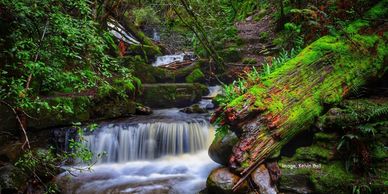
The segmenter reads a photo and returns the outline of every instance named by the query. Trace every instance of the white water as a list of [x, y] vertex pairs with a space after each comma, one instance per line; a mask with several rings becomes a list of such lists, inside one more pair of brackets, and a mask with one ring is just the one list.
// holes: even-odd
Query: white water
[[198, 103], [201, 108], [206, 109], [213, 109], [214, 107], [214, 103], [213, 105], [212, 99], [223, 92], [222, 87], [218, 85], [214, 86], [212, 86], [208, 87], [209, 91], [209, 94], [207, 96], [203, 96], [203, 99]]
[[86, 194], [99, 193], [103, 194], [110, 193], [140, 193], [148, 194], [167, 193], [192, 194], [197, 193], [204, 188], [206, 179], [211, 170], [218, 166], [208, 156], [206, 150], [192, 155], [184, 155], [172, 157], [167, 157], [152, 161], [140, 161], [116, 164], [103, 164], [95, 166], [91, 172], [76, 173], [76, 176], [71, 176], [65, 172], [57, 178], [60, 185], [64, 188], [63, 193], [79, 193]]
[[207, 156], [207, 149], [213, 137], [211, 126], [208, 122], [207, 115], [181, 113], [178, 109], [166, 109], [164, 110], [156, 110], [153, 115], [136, 117], [131, 120], [117, 122], [113, 124], [107, 124], [96, 130], [96, 134], [86, 136], [87, 145], [96, 154], [104, 151], [108, 152], [107, 157], [99, 160], [97, 165], [93, 167], [91, 172], [71, 172], [77, 176], [72, 176], [68, 173], [61, 174], [56, 180], [64, 193], [80, 193], [84, 194], [99, 193], [133, 193], [156, 194], [160, 193], [183, 194], [197, 193], [205, 187], [206, 179], [211, 170], [218, 166]]
[[122, 162], [146, 159], [150, 160], [167, 155], [177, 155], [185, 153], [194, 153], [197, 151], [205, 149], [206, 147], [209, 135], [209, 124], [204, 120], [193, 120], [195, 121], [186, 122], [180, 121], [171, 123], [163, 122], [159, 122], [131, 124], [121, 123], [104, 126], [97, 135], [88, 135], [84, 137], [86, 141], [85, 146], [94, 153], [100, 153], [107, 152], [106, 157], [100, 158], [97, 163], [110, 162]]
[[182, 62], [186, 59], [187, 60], [195, 60], [195, 56], [193, 52], [185, 52], [187, 53], [182, 53], [170, 55], [159, 56], [157, 57], [155, 62], [152, 65], [155, 67], [166, 65], [176, 62]]
[[156, 60], [152, 65], [155, 67], [161, 66], [173, 63], [174, 62], [183, 62], [185, 54], [183, 52], [182, 54], [166, 55], [162, 56], [158, 56]]

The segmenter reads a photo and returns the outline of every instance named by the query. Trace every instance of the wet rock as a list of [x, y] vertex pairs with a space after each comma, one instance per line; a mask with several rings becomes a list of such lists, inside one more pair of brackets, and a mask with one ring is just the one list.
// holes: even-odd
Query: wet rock
[[27, 175], [22, 172], [21, 170], [10, 164], [0, 167], [0, 193], [16, 193], [21, 189], [25, 187], [26, 187], [27, 179], [28, 179]]
[[277, 162], [275, 161], [273, 162], [268, 162], [265, 164], [267, 169], [268, 169], [269, 175], [270, 173], [271, 183], [272, 185], [277, 183], [280, 178], [281, 174], [281, 171], [279, 166]]
[[234, 145], [238, 142], [238, 138], [233, 132], [229, 131], [230, 132], [223, 136], [221, 135], [217, 135], [214, 139], [210, 147], [209, 148], [208, 152], [211, 159], [216, 162], [223, 165], [227, 165], [229, 160], [229, 156], [231, 155]]
[[111, 99], [109, 102], [109, 99], [104, 99], [96, 103], [95, 104], [92, 108], [91, 115], [90, 117], [96, 119], [109, 119], [128, 116], [135, 113], [136, 111], [136, 106], [135, 102], [132, 101], [127, 99], [120, 99], [116, 98], [118, 99]]
[[208, 193], [217, 194], [227, 194], [238, 193], [236, 194], [243, 193], [247, 193], [248, 189], [248, 185], [246, 181], [245, 180], [239, 188], [234, 193], [232, 189], [235, 184], [239, 181], [240, 177], [230, 172], [228, 168], [224, 167], [220, 167], [212, 171], [209, 176], [207, 180], [207, 189]]
[[266, 164], [261, 164], [256, 170], [255, 169], [251, 175], [251, 177], [256, 186], [258, 187], [260, 194], [277, 194], [277, 189], [275, 185], [276, 184], [272, 184], [271, 177], [269, 172], [265, 165]]
[[153, 113], [153, 111], [150, 107], [142, 105], [143, 104], [137, 104], [136, 107], [136, 114], [139, 115], [149, 115]]
[[198, 102], [205, 93], [207, 91], [207, 87], [201, 84], [172, 83], [167, 83], [163, 84], [143, 84], [143, 93], [139, 100], [143, 104], [150, 107], [166, 108], [177, 107], [185, 107], [197, 102]]
[[205, 113], [209, 112], [205, 109], [200, 107], [198, 104], [195, 104], [189, 107], [184, 108], [179, 111], [190, 114], [193, 113]]
[[[135, 113], [135, 102], [127, 98], [125, 99], [113, 96], [107, 93], [102, 95], [66, 96], [57, 96], [44, 99], [50, 106], [54, 106], [66, 104], [72, 109], [72, 112], [67, 112], [60, 109], [46, 109], [44, 106], [25, 110], [28, 115], [32, 115], [34, 118], [27, 117], [29, 130], [37, 130], [59, 126], [64, 126], [71, 125], [75, 122], [85, 122], [96, 119], [108, 119], [128, 116]], [[0, 114], [0, 122], [5, 121], [5, 123], [0, 125], [0, 133], [19, 133], [18, 123], [13, 114], [7, 113], [7, 115]], [[4, 142], [0, 142], [1, 145]]]
[[283, 171], [279, 183], [279, 190], [282, 192], [289, 193], [304, 194], [308, 194], [313, 193], [313, 189], [312, 189], [308, 173], [303, 173], [299, 174], [294, 171]]

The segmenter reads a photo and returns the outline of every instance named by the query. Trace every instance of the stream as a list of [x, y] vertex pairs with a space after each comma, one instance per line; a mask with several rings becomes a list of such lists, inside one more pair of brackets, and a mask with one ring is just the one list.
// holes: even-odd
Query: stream
[[[64, 193], [80, 193], [84, 194], [101, 193], [110, 193], [173, 194], [186, 194], [197, 193], [205, 188], [207, 175], [218, 165], [209, 158], [207, 151], [215, 133], [209, 122], [209, 114], [188, 114], [180, 112], [178, 108], [155, 110], [152, 115], [144, 116], [136, 116], [119, 120], [101, 123], [93, 133], [84, 136], [85, 140], [84, 144], [96, 155], [100, 153], [106, 152], [105, 156], [94, 159], [96, 163], [90, 171], [75, 171], [63, 173], [56, 178], [56, 182], [60, 185]], [[198, 103], [201, 107], [209, 109], [214, 108], [210, 100], [221, 90], [219, 86], [209, 87], [210, 94]], [[77, 168], [80, 166], [72, 166]]]

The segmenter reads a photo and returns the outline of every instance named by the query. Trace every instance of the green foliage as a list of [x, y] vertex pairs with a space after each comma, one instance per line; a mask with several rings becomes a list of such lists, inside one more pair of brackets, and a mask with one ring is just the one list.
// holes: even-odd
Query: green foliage
[[94, 164], [92, 159], [97, 157], [101, 157], [106, 153], [100, 153], [95, 157], [92, 152], [88, 150], [85, 144], [84, 133], [86, 131], [91, 132], [95, 130], [98, 126], [97, 124], [91, 124], [86, 127], [85, 128], [81, 127], [81, 123], [75, 123], [73, 124], [77, 131], [77, 139], [69, 139], [69, 145], [70, 151], [63, 153], [58, 153], [51, 147], [47, 150], [41, 149], [31, 150], [27, 150], [18, 160], [14, 165], [27, 174], [29, 174], [33, 180], [36, 180], [39, 184], [43, 185], [45, 189], [45, 193], [58, 193], [59, 190], [56, 184], [46, 184], [46, 181], [50, 180], [57, 175], [60, 171], [61, 166], [65, 163], [77, 161], [83, 164], [88, 164], [84, 167], [70, 168], [66, 168], [67, 171], [78, 170], [90, 170]]
[[81, 125], [81, 123], [75, 123], [73, 124], [77, 131], [77, 137], [74, 139], [70, 139], [69, 142], [69, 147], [71, 151], [63, 154], [64, 157], [63, 160], [76, 160], [82, 163], [90, 165], [86, 168], [89, 170], [94, 163], [93, 159], [102, 157], [107, 153], [97, 153], [96, 157], [86, 146], [85, 141], [86, 143], [86, 139], [84, 137], [84, 133], [87, 132], [89, 133], [94, 131], [99, 126], [96, 124], [91, 124], [84, 128]]
[[[355, 126], [355, 128], [347, 129], [349, 131], [343, 136], [338, 144], [337, 149], [341, 155], [344, 159], [346, 168], [348, 171], [355, 170], [369, 171], [373, 171], [370, 164], [370, 157], [374, 157], [379, 158], [379, 154], [385, 157], [387, 150], [384, 150], [384, 146], [376, 146], [379, 145], [377, 141], [378, 136], [383, 136], [384, 131], [388, 125], [388, 121], [381, 121], [373, 123], [367, 123]], [[377, 155], [372, 156], [371, 152], [377, 153]]]
[[[257, 68], [253, 67], [251, 71], [247, 72], [244, 79], [240, 78], [236, 80], [231, 84], [223, 86], [223, 94], [218, 96], [215, 100], [221, 105], [225, 105], [229, 103], [233, 100], [242, 95], [248, 91], [249, 86], [255, 85], [260, 79], [270, 74], [278, 68], [294, 57], [299, 53], [301, 49], [297, 48], [298, 49], [293, 49], [289, 52], [282, 50], [279, 55], [279, 56], [272, 59], [272, 63], [267, 63], [269, 62], [263, 64], [263, 71], [259, 71]], [[247, 59], [249, 63], [257, 60], [250, 60], [248, 57]]]
[[146, 25], [156, 25], [160, 23], [161, 22], [155, 10], [151, 7], [144, 7], [140, 8], [132, 10], [132, 13], [134, 17], [134, 21], [135, 25], [139, 26]]
[[113, 45], [111, 36], [93, 20], [93, 8], [88, 0], [72, 0], [68, 1], [52, 0], [35, 1], [23, 0], [1, 0], [0, 5], [9, 16], [1, 15], [0, 22], [3, 27], [1, 34], [2, 40], [7, 44], [0, 44], [4, 52], [0, 52], [0, 59], [4, 62], [1, 68], [2, 75], [0, 81], [0, 99], [6, 101], [13, 106], [25, 109], [38, 107], [42, 102], [39, 96], [46, 95], [51, 95], [55, 92], [66, 93], [75, 93], [110, 84], [109, 80], [113, 76], [118, 76], [132, 81], [131, 70], [118, 64], [118, 60], [108, 55], [109, 46]]

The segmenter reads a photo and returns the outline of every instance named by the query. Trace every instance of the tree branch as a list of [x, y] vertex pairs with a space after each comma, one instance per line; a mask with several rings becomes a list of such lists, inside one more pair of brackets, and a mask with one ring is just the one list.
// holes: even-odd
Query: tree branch
[[22, 122], [19, 116], [19, 115], [15, 109], [8, 103], [2, 100], [0, 100], [1, 103], [5, 105], [10, 109], [11, 109], [15, 116], [24, 135], [25, 139], [24, 144], [23, 142], [22, 148], [24, 151], [24, 147], [27, 145], [28, 150], [29, 149], [31, 148], [30, 145], [27, 133], [25, 127]]

